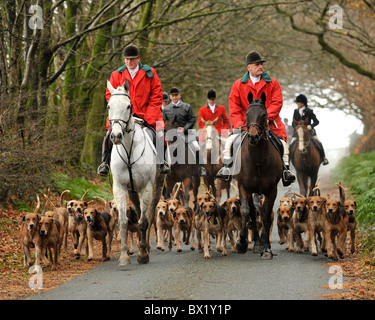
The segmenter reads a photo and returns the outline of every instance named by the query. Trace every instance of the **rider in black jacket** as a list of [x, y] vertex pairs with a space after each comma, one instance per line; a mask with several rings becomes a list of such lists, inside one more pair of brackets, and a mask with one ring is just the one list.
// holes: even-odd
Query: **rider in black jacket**
[[[319, 121], [314, 113], [312, 109], [308, 108], [307, 103], [307, 98], [304, 94], [299, 94], [294, 101], [299, 108], [294, 110], [293, 121], [292, 125], [295, 130], [295, 122], [298, 121], [304, 120], [307, 118], [310, 120], [307, 126], [310, 131], [312, 137], [315, 141], [320, 153], [323, 165], [327, 165], [329, 163], [327, 157], [326, 159], [323, 146], [321, 142], [317, 137], [316, 132], [314, 128], [319, 124]], [[291, 145], [296, 139], [296, 134], [294, 130], [293, 136], [291, 141]]]
[[[193, 128], [196, 121], [196, 117], [192, 108], [190, 104], [186, 103], [181, 100], [181, 94], [178, 88], [173, 87], [170, 92], [171, 103], [164, 107], [162, 113], [164, 121], [170, 121], [176, 117], [175, 122], [177, 129], [184, 133], [186, 138], [185, 142], [193, 145], [197, 152], [200, 148], [196, 138], [196, 134], [188, 134], [188, 130]], [[206, 171], [201, 158], [201, 153], [198, 151], [200, 166], [199, 172], [200, 176], [206, 176]]]

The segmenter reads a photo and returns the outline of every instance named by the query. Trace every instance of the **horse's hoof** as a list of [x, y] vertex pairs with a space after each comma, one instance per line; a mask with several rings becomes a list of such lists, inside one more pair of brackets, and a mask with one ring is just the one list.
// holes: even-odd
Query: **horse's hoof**
[[138, 255], [137, 258], [138, 263], [143, 264], [147, 264], [149, 261], [149, 255], [143, 256]]
[[120, 270], [124, 270], [127, 266], [131, 264], [131, 262], [130, 258], [120, 258], [119, 260], [119, 264], [118, 266]]
[[271, 260], [273, 257], [272, 251], [269, 249], [265, 249], [261, 254], [261, 259], [264, 260]]
[[264, 246], [258, 244], [254, 244], [253, 249], [253, 253], [256, 254], [261, 254], [263, 252]]
[[243, 254], [247, 252], [247, 248], [248, 246], [246, 242], [245, 243], [241, 243], [239, 240], [236, 245], [237, 252], [241, 254]]

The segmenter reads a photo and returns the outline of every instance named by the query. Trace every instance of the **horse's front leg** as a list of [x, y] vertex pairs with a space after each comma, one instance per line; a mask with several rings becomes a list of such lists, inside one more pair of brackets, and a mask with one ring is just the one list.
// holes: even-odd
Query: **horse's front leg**
[[154, 212], [150, 212], [151, 205], [152, 199], [151, 200], [152, 194], [152, 186], [150, 182], [145, 189], [141, 193], [140, 205], [141, 217], [140, 215], [139, 226], [141, 235], [139, 253], [138, 251], [137, 261], [141, 264], [145, 264], [149, 262], [149, 246], [147, 234], [148, 234], [148, 230], [151, 225], [151, 219], [149, 222], [149, 218], [154, 217]]
[[114, 185], [113, 191], [119, 214], [119, 227], [121, 243], [121, 248], [119, 260], [119, 268], [123, 267], [131, 263], [128, 253], [127, 234], [128, 236], [128, 219], [126, 213], [127, 204], [127, 200], [126, 196], [127, 192], [126, 188], [119, 186]]
[[307, 191], [307, 177], [304, 173], [298, 172], [297, 173], [297, 178], [299, 186], [300, 192], [301, 195], [305, 197], [306, 197]]
[[240, 238], [237, 242], [236, 246], [238, 253], [246, 253], [248, 245], [247, 240], [248, 232], [247, 223], [249, 219], [250, 208], [248, 202], [247, 198], [242, 198], [241, 201], [241, 207], [240, 209], [242, 221], [242, 228], [240, 234]]
[[261, 258], [265, 260], [269, 260], [272, 259], [273, 255], [271, 250], [270, 237], [270, 232], [271, 226], [273, 222], [271, 219], [272, 213], [272, 209], [274, 201], [276, 197], [277, 189], [275, 188], [266, 198], [261, 211], [262, 215], [263, 225], [261, 236], [261, 242], [265, 245], [261, 254]]

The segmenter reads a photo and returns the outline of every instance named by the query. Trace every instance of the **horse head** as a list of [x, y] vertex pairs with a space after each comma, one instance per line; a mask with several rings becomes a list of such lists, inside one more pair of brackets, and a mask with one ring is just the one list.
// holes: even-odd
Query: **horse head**
[[109, 120], [110, 121], [112, 130], [110, 138], [114, 144], [121, 144], [124, 135], [134, 130], [134, 121], [132, 115], [132, 107], [131, 100], [129, 94], [129, 86], [127, 81], [125, 81], [124, 85], [115, 89], [108, 80], [107, 82], [107, 87], [111, 94], [111, 97], [108, 102]]
[[311, 135], [307, 126], [309, 122], [309, 118], [304, 119], [306, 120], [294, 121], [296, 120], [293, 121], [295, 126], [296, 137], [298, 142], [298, 151], [302, 153], [302, 154], [306, 154], [308, 151], [308, 147], [311, 141]]
[[201, 119], [202, 123], [204, 124], [204, 128], [203, 129], [205, 137], [206, 145], [206, 149], [208, 150], [212, 150], [213, 146], [213, 145], [212, 141], [214, 136], [215, 130], [215, 123], [217, 122], [218, 118], [216, 118], [213, 120], [207, 120], [207, 121], [202, 118]]
[[251, 145], [256, 145], [260, 140], [262, 138], [266, 139], [266, 131], [268, 124], [268, 113], [266, 107], [265, 108], [266, 97], [265, 93], [262, 92], [261, 99], [257, 99], [253, 100], [253, 96], [251, 91], [248, 96], [249, 106], [246, 115], [247, 130], [248, 134], [247, 136]]
[[[175, 131], [178, 127], [177, 122], [176, 124], [177, 118], [177, 117], [175, 114], [174, 117], [170, 120], [164, 120], [165, 141], [169, 144], [174, 141], [175, 136], [177, 136], [176, 132]], [[168, 134], [166, 133], [172, 129], [174, 129], [173, 133], [172, 131]]]

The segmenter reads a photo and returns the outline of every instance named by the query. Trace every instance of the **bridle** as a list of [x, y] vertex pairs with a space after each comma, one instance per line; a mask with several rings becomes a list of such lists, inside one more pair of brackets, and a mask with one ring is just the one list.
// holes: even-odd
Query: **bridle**
[[263, 125], [256, 123], [246, 123], [247, 129], [248, 132], [250, 128], [255, 127], [259, 129], [260, 131], [260, 133], [259, 138], [261, 139], [268, 140], [268, 130], [269, 128], [267, 118], [268, 120], [268, 113], [266, 108], [263, 104], [259, 103], [255, 103], [249, 106], [252, 107], [256, 105], [258, 106], [262, 106], [265, 112], [266, 116], [266, 120]]
[[[123, 134], [128, 133], [129, 133], [133, 130], [129, 129], [128, 130], [129, 123], [131, 119], [132, 115], [132, 105], [130, 96], [126, 93], [115, 93], [110, 96], [124, 96], [128, 97], [130, 101], [130, 105], [128, 109], [130, 109], [129, 115], [127, 120], [119, 119], [109, 119], [112, 128], [113, 126], [113, 124], [119, 124], [121, 128]], [[126, 125], [124, 127], [122, 124], [122, 123]]]

